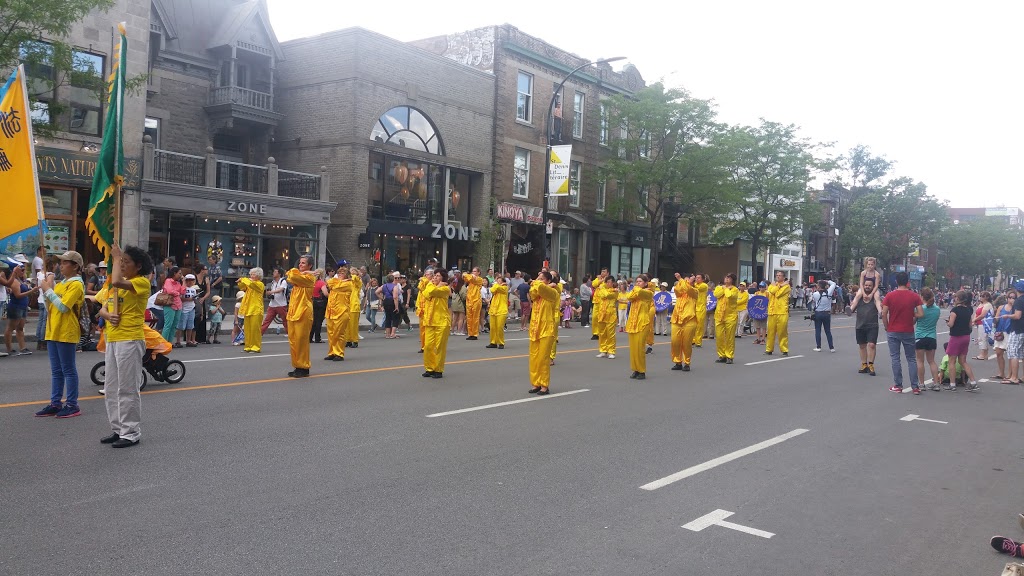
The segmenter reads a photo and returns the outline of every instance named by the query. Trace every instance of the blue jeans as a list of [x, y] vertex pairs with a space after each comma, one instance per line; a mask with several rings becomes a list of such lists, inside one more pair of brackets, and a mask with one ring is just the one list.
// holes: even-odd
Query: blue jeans
[[370, 332], [375, 331], [377, 324], [376, 319], [378, 310], [374, 309], [372, 305], [367, 307], [366, 312], [366, 317], [370, 324]]
[[903, 380], [901, 368], [900, 353], [901, 345], [907, 359], [911, 385], [913, 389], [918, 389], [919, 385], [915, 345], [915, 336], [913, 332], [896, 333], [894, 332], [887, 332], [887, 339], [891, 361], [894, 380], [896, 387], [903, 388]]
[[825, 311], [823, 312], [815, 312], [814, 319], [816, 348], [821, 348], [821, 331], [823, 327], [827, 338], [829, 349], [834, 349], [833, 338], [830, 327], [831, 323], [831, 315], [830, 311]]
[[51, 404], [60, 406], [63, 394], [66, 388], [66, 404], [77, 406], [79, 393], [79, 381], [76, 364], [76, 343], [50, 341], [47, 346], [47, 350], [51, 368], [52, 379], [51, 384]]
[[157, 332], [162, 332], [163, 327], [164, 323], [164, 313], [162, 307], [158, 308], [151, 308], [150, 311], [154, 318], [156, 318], [156, 324], [154, 328]]
[[37, 342], [42, 342], [45, 340], [47, 316], [48, 313], [46, 304], [39, 304], [39, 314], [36, 335]]

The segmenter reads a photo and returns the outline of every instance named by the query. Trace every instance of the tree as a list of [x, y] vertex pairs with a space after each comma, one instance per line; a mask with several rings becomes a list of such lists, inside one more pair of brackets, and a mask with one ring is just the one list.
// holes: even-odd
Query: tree
[[648, 241], [651, 251], [649, 273], [657, 275], [666, 209], [670, 204], [674, 212], [692, 218], [705, 218], [720, 212], [720, 195], [713, 193], [723, 180], [726, 157], [718, 145], [724, 127], [716, 121], [716, 112], [712, 101], [694, 98], [684, 89], [667, 89], [659, 82], [638, 91], [633, 97], [613, 97], [609, 103], [609, 123], [621, 127], [621, 137], [614, 142], [617, 154], [600, 169], [601, 179], [618, 181], [620, 197], [608, 202], [607, 212], [616, 215], [622, 220], [631, 220], [637, 217], [647, 219], [650, 231]]
[[846, 232], [849, 216], [850, 206], [858, 199], [881, 188], [883, 178], [887, 177], [894, 164], [883, 156], [875, 156], [867, 146], [859, 144], [837, 159], [834, 172], [826, 188], [833, 196], [836, 207], [834, 227], [838, 230], [837, 267], [837, 276], [844, 279], [846, 272], [846, 266], [851, 249]]
[[941, 263], [945, 272], [950, 272], [954, 277], [967, 276], [981, 276], [986, 278], [994, 276], [997, 270], [1001, 270], [1005, 275], [1024, 275], [1024, 240], [1020, 229], [1011, 227], [1003, 218], [982, 218], [963, 222], [946, 227], [938, 236], [938, 244], [942, 249], [945, 257]]
[[732, 211], [718, 226], [714, 236], [720, 242], [743, 238], [751, 241], [751, 258], [753, 273], [757, 275], [758, 255], [763, 246], [778, 248], [800, 236], [801, 231], [818, 224], [821, 214], [821, 206], [808, 187], [813, 174], [828, 167], [828, 163], [814, 154], [824, 146], [796, 136], [797, 126], [784, 125], [762, 119], [758, 127], [743, 126], [730, 128], [726, 146], [731, 154], [728, 177], [731, 190]]
[[928, 194], [926, 186], [909, 178], [903, 177], [891, 181], [880, 189], [869, 192], [851, 204], [846, 235], [855, 257], [875, 256], [881, 268], [904, 262], [913, 244], [923, 246], [937, 239], [948, 217], [946, 204]]

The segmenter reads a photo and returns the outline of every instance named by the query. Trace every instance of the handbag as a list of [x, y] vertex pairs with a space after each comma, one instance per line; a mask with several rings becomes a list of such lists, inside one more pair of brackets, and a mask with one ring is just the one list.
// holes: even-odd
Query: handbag
[[173, 297], [169, 294], [164, 292], [160, 292], [156, 297], [154, 303], [155, 305], [164, 307], [173, 305]]

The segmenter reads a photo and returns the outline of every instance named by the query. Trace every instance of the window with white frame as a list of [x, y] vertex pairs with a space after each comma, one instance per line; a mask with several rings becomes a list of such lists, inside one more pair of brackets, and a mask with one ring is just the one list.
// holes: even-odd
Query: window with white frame
[[606, 181], [599, 181], [597, 189], [597, 194], [595, 208], [596, 212], [604, 212], [606, 203]]
[[607, 105], [604, 103], [599, 104], [600, 115], [599, 144], [604, 145], [608, 145], [609, 129], [609, 121]]
[[584, 117], [584, 111], [585, 95], [579, 92], [575, 92], [574, 97], [573, 128], [573, 137], [579, 139], [583, 139]]
[[530, 122], [532, 118], [532, 105], [533, 75], [523, 72], [519, 72], [517, 84], [517, 119], [527, 122]]
[[528, 198], [529, 180], [530, 152], [527, 149], [515, 148], [514, 171], [513, 196], [517, 198]]
[[580, 193], [581, 171], [581, 162], [571, 162], [570, 165], [569, 200], [569, 205], [572, 207], [580, 207]]

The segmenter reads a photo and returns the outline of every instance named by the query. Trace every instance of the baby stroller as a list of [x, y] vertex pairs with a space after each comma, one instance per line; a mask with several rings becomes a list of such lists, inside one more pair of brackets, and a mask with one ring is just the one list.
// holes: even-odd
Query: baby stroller
[[[185, 365], [179, 360], [169, 360], [167, 356], [172, 350], [172, 346], [167, 340], [163, 339], [160, 333], [146, 325], [142, 325], [145, 336], [146, 350], [143, 359], [143, 370], [140, 376], [140, 390], [144, 389], [148, 383], [147, 373], [157, 381], [175, 384], [183, 380], [185, 373]], [[95, 385], [103, 386], [105, 382], [105, 361], [101, 361], [92, 368], [90, 376]], [[105, 352], [105, 339], [102, 335], [97, 347], [97, 351]]]

